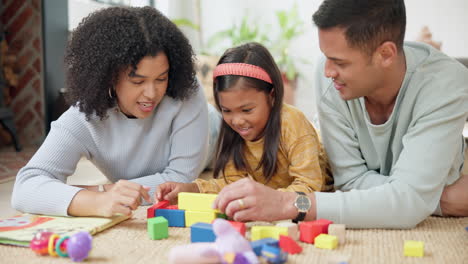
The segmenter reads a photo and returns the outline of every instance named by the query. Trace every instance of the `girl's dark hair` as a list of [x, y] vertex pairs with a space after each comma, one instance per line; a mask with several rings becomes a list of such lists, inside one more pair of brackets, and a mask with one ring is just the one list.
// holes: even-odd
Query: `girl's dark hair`
[[214, 169], [214, 177], [217, 178], [220, 172], [224, 170], [227, 163], [232, 159], [237, 170], [245, 170], [252, 174], [254, 170], [262, 168], [264, 176], [268, 182], [277, 170], [277, 153], [280, 145], [281, 127], [281, 111], [283, 99], [283, 84], [281, 74], [273, 58], [267, 49], [259, 43], [247, 43], [227, 50], [219, 60], [218, 65], [226, 63], [245, 63], [258, 66], [265, 70], [272, 80], [273, 84], [257, 79], [243, 76], [231, 75], [220, 76], [215, 79], [213, 84], [216, 105], [220, 109], [218, 93], [229, 89], [235, 85], [238, 81], [243, 80], [247, 86], [263, 92], [269, 95], [273, 89], [274, 101], [269, 118], [264, 131], [264, 148], [262, 157], [260, 162], [256, 168], [250, 168], [245, 158], [244, 151], [245, 143], [241, 136], [230, 127], [226, 122], [222, 122], [220, 134], [218, 141]]
[[[78, 105], [80, 111], [86, 114], [88, 120], [93, 113], [102, 119], [107, 116], [107, 110], [116, 106], [116, 97], [114, 89], [120, 72], [131, 67], [136, 71], [136, 65], [146, 56], [155, 56], [160, 52], [164, 52], [168, 59], [170, 64], [168, 86], [166, 94], [174, 99], [183, 100], [187, 98], [198, 89], [196, 81], [193, 61], [194, 57], [192, 48], [187, 39], [179, 29], [172, 22], [156, 9], [149, 7], [112, 7], [92, 13], [82, 21], [73, 33], [67, 47], [65, 57], [66, 73], [67, 99], [71, 105]], [[112, 97], [108, 93], [112, 93]]]

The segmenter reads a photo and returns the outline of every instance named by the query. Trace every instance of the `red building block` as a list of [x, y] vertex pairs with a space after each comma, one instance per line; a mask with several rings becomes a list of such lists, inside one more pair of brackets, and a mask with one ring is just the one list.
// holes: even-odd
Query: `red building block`
[[300, 241], [307, 243], [313, 244], [316, 236], [320, 235], [323, 231], [323, 225], [318, 224], [313, 221], [309, 221], [307, 222], [300, 222], [299, 226], [300, 234]]
[[302, 248], [295, 240], [288, 236], [280, 235], [279, 245], [281, 249], [290, 254], [296, 254], [301, 253], [303, 249]]
[[168, 205], [169, 207], [170, 202], [166, 200], [163, 200], [152, 206], [147, 209], [147, 218], [151, 218], [155, 217], [155, 210], [158, 209], [165, 209]]
[[241, 235], [245, 237], [246, 229], [245, 223], [241, 222], [232, 221], [228, 221]]
[[334, 224], [332, 223], [334, 222], [326, 219], [319, 219], [315, 221], [313, 221], [317, 224], [322, 226], [322, 233], [327, 234], [328, 234], [328, 227], [330, 224]]
[[315, 237], [323, 233], [323, 234], [327, 234], [328, 232], [328, 226], [333, 223], [332, 221], [324, 219], [319, 219], [319, 220], [307, 222], [301, 222], [299, 226], [300, 232], [300, 240], [303, 242], [314, 244]]
[[178, 210], [178, 205], [170, 205], [164, 208], [157, 208], [160, 209], [171, 209]]

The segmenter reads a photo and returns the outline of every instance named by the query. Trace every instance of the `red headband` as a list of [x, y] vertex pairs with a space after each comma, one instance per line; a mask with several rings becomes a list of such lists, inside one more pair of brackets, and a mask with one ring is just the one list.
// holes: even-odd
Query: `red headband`
[[265, 70], [258, 66], [253, 65], [244, 63], [223, 63], [225, 64], [220, 64], [214, 69], [213, 74], [213, 79], [219, 76], [229, 75], [233, 75], [244, 76], [259, 79], [272, 84], [272, 80], [268, 74]]

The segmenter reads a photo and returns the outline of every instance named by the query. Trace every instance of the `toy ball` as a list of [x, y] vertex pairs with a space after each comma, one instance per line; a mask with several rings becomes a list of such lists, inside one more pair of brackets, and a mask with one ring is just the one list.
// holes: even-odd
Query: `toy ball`
[[76, 262], [84, 260], [88, 255], [89, 251], [91, 250], [92, 244], [92, 239], [91, 235], [87, 232], [85, 231], [81, 231], [71, 236], [68, 242], [67, 246], [67, 250], [69, 257], [73, 260], [71, 261], [76, 261]]

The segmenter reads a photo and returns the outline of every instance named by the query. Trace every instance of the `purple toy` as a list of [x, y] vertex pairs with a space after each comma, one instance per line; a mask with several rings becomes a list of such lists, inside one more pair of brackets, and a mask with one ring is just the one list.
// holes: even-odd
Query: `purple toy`
[[216, 235], [216, 242], [215, 240], [216, 247], [221, 256], [223, 256], [227, 253], [234, 253], [243, 255], [247, 259], [249, 263], [253, 264], [258, 263], [258, 259], [253, 250], [249, 242], [226, 220], [218, 218], [214, 220], [213, 225], [213, 230]]
[[87, 232], [85, 231], [81, 231], [71, 236], [68, 242], [67, 249], [68, 254], [72, 261], [77, 262], [79, 262], [85, 259], [88, 255], [88, 254], [92, 247], [92, 239], [91, 235]]
[[216, 239], [214, 243], [196, 243], [178, 246], [172, 248], [169, 254], [169, 263], [175, 264], [182, 263], [186, 264], [195, 263], [199, 264], [204, 263], [223, 263], [223, 259], [226, 253], [235, 254], [235, 258], [234, 263], [258, 264], [259, 262], [248, 241], [227, 221], [218, 217], [213, 223], [213, 230], [216, 235]]

